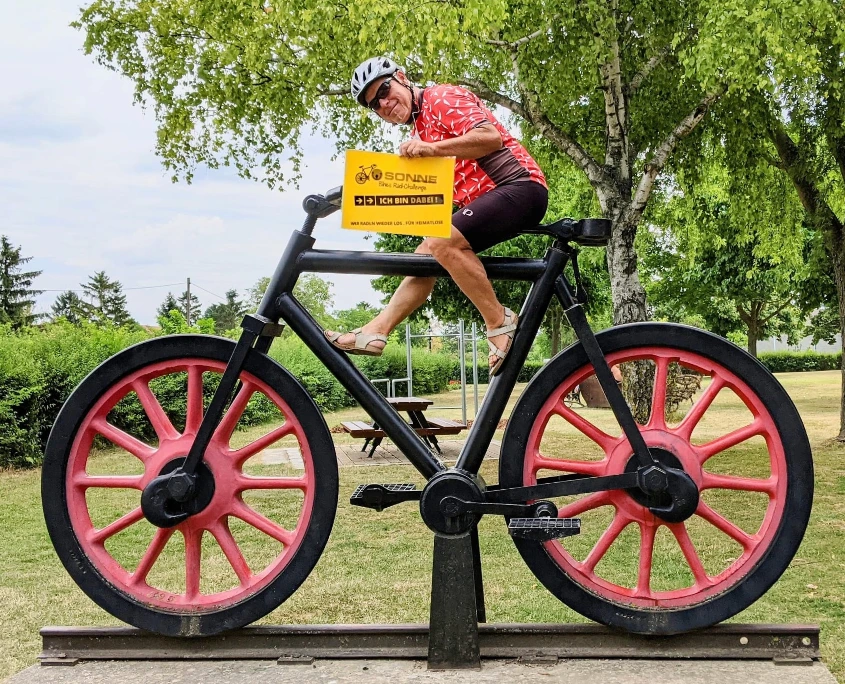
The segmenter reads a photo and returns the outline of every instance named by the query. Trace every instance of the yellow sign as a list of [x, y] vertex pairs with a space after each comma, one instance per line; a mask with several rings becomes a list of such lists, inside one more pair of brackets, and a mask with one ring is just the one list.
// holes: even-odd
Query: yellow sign
[[343, 228], [368, 231], [439, 237], [450, 237], [451, 224], [454, 166], [454, 157], [433, 157], [414, 159], [402, 158], [394, 154], [348, 150], [346, 154], [341, 224]]

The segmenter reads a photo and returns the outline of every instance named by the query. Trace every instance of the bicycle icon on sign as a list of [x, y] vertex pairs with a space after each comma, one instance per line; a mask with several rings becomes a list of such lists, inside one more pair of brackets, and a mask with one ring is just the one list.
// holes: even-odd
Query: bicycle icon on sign
[[377, 181], [381, 179], [383, 172], [377, 168], [375, 164], [373, 164], [366, 168], [362, 165], [358, 167], [362, 169], [356, 174], [355, 179], [358, 184], [363, 184], [372, 177], [372, 179]]

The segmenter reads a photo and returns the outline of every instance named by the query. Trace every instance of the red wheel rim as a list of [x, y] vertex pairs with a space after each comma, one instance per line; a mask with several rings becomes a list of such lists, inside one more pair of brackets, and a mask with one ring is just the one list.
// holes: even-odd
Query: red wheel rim
[[[556, 540], [543, 545], [551, 558], [577, 583], [607, 600], [639, 608], [674, 609], [700, 603], [733, 587], [752, 571], [772, 543], [784, 513], [787, 487], [785, 451], [773, 419], [755, 392], [743, 380], [719, 364], [694, 353], [672, 349], [643, 347], [610, 354], [607, 358], [611, 365], [634, 361], [653, 361], [655, 374], [652, 408], [648, 423], [639, 427], [648, 446], [668, 451], [677, 458], [703, 494], [693, 518], [681, 523], [669, 524], [655, 516], [623, 490], [584, 495], [560, 507], [559, 517], [575, 517], [609, 507], [613, 517], [579, 560]], [[525, 484], [535, 484], [540, 470], [599, 476], [623, 473], [633, 451], [620, 429], [618, 436], [610, 435], [565, 404], [564, 398], [593, 373], [592, 367], [586, 366], [569, 376], [543, 405], [528, 440], [523, 475]], [[753, 417], [748, 424], [700, 444], [693, 443], [692, 435], [721, 391], [727, 388], [739, 398]], [[768, 476], [764, 478], [718, 474], [707, 470], [710, 459], [758, 435], [765, 440]], [[710, 377], [710, 382], [678, 425], [666, 423], [667, 379], [672, 362]], [[564, 459], [541, 453], [541, 444], [551, 418], [559, 416], [600, 448], [605, 454], [600, 460]], [[750, 492], [768, 497], [758, 530], [750, 532], [727, 519], [704, 500], [708, 491]], [[664, 527], [681, 555], [691, 581], [685, 586], [657, 589], [651, 587], [655, 563], [655, 536]], [[719, 571], [709, 574], [690, 534], [689, 525], [703, 520], [715, 536], [724, 535], [727, 541], [742, 548], [736, 558], [727, 558]], [[625, 530], [633, 530], [638, 536], [638, 558], [625, 582], [597, 571], [598, 565], [618, 543]]]
[[[171, 529], [155, 528], [146, 521], [140, 507], [140, 492], [170, 461], [187, 455], [203, 416], [203, 373], [223, 374], [225, 363], [191, 357], [152, 364], [124, 378], [108, 390], [83, 419], [70, 452], [66, 478], [67, 506], [73, 530], [86, 555], [110, 584], [139, 603], [164, 610], [199, 613], [226, 608], [252, 596], [273, 581], [293, 558], [307, 531], [314, 502], [314, 466], [305, 430], [283, 399], [260, 379], [242, 371], [238, 392], [214, 434], [203, 460], [214, 476], [215, 492], [207, 508]], [[246, 461], [285, 437], [295, 437], [304, 469], [301, 475], [256, 477], [243, 472]], [[236, 449], [230, 447], [231, 438], [252, 396], [264, 395], [284, 417], [284, 422], [248, 444]], [[177, 431], [148, 384], [170, 374], [187, 374], [187, 399], [184, 431]], [[243, 493], [255, 491], [274, 493], [301, 492], [295, 525], [288, 529], [254, 509], [244, 501]], [[120, 400], [134, 392], [159, 440], [157, 445], [148, 444], [109, 423], [107, 417]], [[92, 449], [97, 435], [128, 453], [143, 466], [143, 473], [91, 474], [88, 469], [97, 462]], [[229, 525], [236, 519], [264, 535], [268, 543], [281, 545], [281, 550], [259, 567], [251, 567]], [[93, 523], [89, 493], [109, 493], [120, 490], [138, 490], [135, 505], [103, 526]], [[150, 578], [151, 571], [162, 558], [162, 552], [181, 535], [182, 591], [159, 587]], [[150, 526], [153, 538], [138, 549], [136, 566], [120, 561], [106, 546], [115, 537], [140, 525]], [[202, 591], [201, 582], [209, 572], [204, 557], [209, 544], [216, 544], [232, 582], [230, 586]]]

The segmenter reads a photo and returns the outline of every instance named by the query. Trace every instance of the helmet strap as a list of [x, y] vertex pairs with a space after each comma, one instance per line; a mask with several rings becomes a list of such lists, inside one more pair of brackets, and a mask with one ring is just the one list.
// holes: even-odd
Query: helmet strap
[[410, 83], [407, 84], [401, 84], [409, 90], [411, 95], [412, 105], [411, 111], [409, 116], [405, 123], [407, 125], [415, 126], [415, 121], [420, 112], [423, 93], [422, 87], [418, 97], [414, 98], [413, 85]]

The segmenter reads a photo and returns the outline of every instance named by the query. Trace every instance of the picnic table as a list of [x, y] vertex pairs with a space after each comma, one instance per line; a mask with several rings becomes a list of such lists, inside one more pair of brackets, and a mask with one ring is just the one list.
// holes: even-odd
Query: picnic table
[[[396, 411], [408, 413], [410, 424], [419, 435], [433, 448], [439, 453], [442, 453], [437, 440], [437, 435], [455, 435], [466, 429], [466, 425], [460, 422], [441, 418], [426, 417], [425, 411], [433, 404], [433, 400], [411, 397], [390, 397], [386, 399]], [[369, 444], [370, 448], [368, 458], [372, 456], [386, 434], [376, 422], [370, 423], [363, 421], [348, 421], [341, 423], [342, 429], [353, 437], [363, 437], [365, 441], [361, 451], [366, 451]]]

